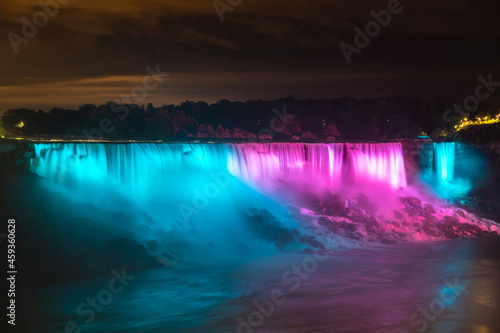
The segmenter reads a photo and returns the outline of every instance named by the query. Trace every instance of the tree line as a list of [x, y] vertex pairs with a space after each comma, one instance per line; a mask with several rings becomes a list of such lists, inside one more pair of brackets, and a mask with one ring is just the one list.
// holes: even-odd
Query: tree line
[[[18, 109], [9, 109], [2, 117], [3, 126], [8, 133], [30, 136], [69, 136], [93, 139], [130, 140], [159, 140], [220, 139], [245, 140], [268, 139], [292, 141], [375, 140], [413, 137], [432, 134], [438, 130], [451, 130], [456, 123], [445, 116], [447, 110], [453, 102], [445, 100], [427, 100], [408, 98], [381, 98], [359, 99], [348, 98], [316, 99], [300, 99], [291, 96], [270, 101], [260, 101], [232, 102], [228, 100], [223, 100], [213, 103], [187, 101], [178, 105], [165, 105], [155, 108], [151, 103], [146, 106], [133, 104], [118, 105], [112, 101], [102, 105], [85, 104], [76, 109], [54, 108], [48, 111], [22, 108]], [[494, 114], [498, 109], [492, 106], [482, 105], [477, 111], [477, 115]]]

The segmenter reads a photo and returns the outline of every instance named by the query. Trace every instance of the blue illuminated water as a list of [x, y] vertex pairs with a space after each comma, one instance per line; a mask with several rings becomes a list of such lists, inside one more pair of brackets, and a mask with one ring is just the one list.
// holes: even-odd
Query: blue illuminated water
[[[239, 266], [192, 267], [181, 270], [154, 269], [132, 273], [136, 278], [87, 324], [88, 315], [79, 316], [75, 310], [88, 296], [93, 297], [108, 284], [109, 276], [43, 289], [38, 298], [43, 307], [43, 314], [50, 332], [62, 332], [67, 320], [75, 321], [82, 332], [97, 333], [113, 332], [118, 333], [138, 332], [151, 333], [169, 332], [176, 333], [241, 333], [253, 332], [276, 333], [300, 332], [377, 333], [402, 333], [407, 332], [452, 333], [459, 332], [496, 333], [500, 327], [499, 309], [500, 272], [499, 239], [463, 239], [456, 242], [409, 244], [391, 248], [355, 250], [349, 249], [333, 254], [309, 273], [301, 272], [303, 279], [296, 274], [288, 274], [293, 280], [286, 280], [283, 275], [313, 256], [280, 254], [253, 261], [242, 260]], [[259, 317], [255, 303], [265, 304], [274, 290], [283, 291], [283, 302], [276, 305], [270, 315]], [[252, 320], [258, 325], [248, 330], [241, 324], [242, 320], [247, 323]]]
[[437, 177], [440, 184], [448, 184], [454, 180], [455, 162], [455, 153], [456, 147], [455, 142], [443, 142], [441, 143], [434, 143], [435, 164]]

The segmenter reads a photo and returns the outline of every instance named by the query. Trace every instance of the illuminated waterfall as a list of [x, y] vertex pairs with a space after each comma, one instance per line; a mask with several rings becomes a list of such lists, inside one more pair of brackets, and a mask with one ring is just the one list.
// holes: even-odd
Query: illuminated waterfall
[[[128, 234], [133, 234], [140, 243], [145, 239], [154, 239], [161, 242], [165, 239], [196, 244], [207, 239], [219, 243], [227, 242], [223, 236], [238, 239], [245, 237], [241, 232], [247, 228], [242, 213], [249, 209], [266, 209], [290, 229], [297, 228], [296, 222], [288, 218], [285, 205], [293, 204], [307, 191], [323, 193], [326, 188], [332, 192], [352, 193], [355, 197], [361, 192], [376, 196], [375, 201], [382, 198], [387, 206], [393, 190], [406, 186], [406, 180], [401, 143], [348, 144], [344, 143], [272, 143], [268, 144], [246, 143], [207, 144], [131, 143], [122, 144], [106, 143], [37, 143], [31, 165], [31, 171], [46, 179], [41, 184], [59, 195], [52, 196], [62, 203], [66, 200], [77, 207], [72, 213], [79, 219], [100, 220], [107, 228], [112, 226]], [[119, 214], [131, 219], [134, 223], [122, 223], [119, 217], [104, 220], [99, 216], [107, 216], [104, 212]], [[191, 233], [191, 228], [195, 228], [196, 234]]]
[[231, 145], [232, 151], [229, 162], [229, 169], [232, 174], [251, 184], [265, 184], [278, 179], [286, 180], [294, 182], [298, 181], [333, 186], [341, 182], [344, 144], [312, 144], [290, 143], [272, 143], [270, 144], [237, 144]]
[[455, 156], [455, 142], [444, 142], [442, 143], [434, 143], [434, 150], [436, 173], [437, 177], [440, 184], [447, 184], [454, 180]]
[[400, 143], [371, 144], [369, 143], [358, 143], [356, 144], [348, 144], [348, 150], [351, 155], [351, 162], [353, 166], [354, 179], [359, 180], [367, 179], [375, 181], [389, 183], [393, 188], [407, 187], [406, 176], [404, 165], [403, 151]]
[[[346, 177], [352, 177], [359, 182], [371, 181], [384, 182], [395, 188], [406, 187], [406, 178], [401, 143], [362, 143], [354, 144], [334, 143], [326, 144], [280, 143], [261, 144], [257, 143], [227, 144], [196, 144], [142, 143], [120, 144], [86, 143], [41, 143], [35, 145], [35, 157], [30, 168], [33, 172], [54, 182], [73, 187], [75, 191], [84, 183], [90, 183], [113, 187], [121, 192], [125, 191], [133, 194], [140, 198], [152, 197], [151, 189], [167, 179], [177, 182], [183, 177], [190, 178], [194, 169], [201, 172], [226, 171], [246, 183], [257, 187], [278, 180], [284, 180], [292, 182], [305, 182], [321, 186], [335, 187]], [[345, 150], [353, 170], [345, 170], [344, 166], [345, 160]]]

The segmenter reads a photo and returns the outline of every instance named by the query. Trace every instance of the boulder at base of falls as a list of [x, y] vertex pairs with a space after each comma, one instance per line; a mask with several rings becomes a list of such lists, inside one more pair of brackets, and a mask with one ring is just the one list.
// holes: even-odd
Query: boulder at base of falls
[[393, 211], [394, 217], [395, 219], [400, 220], [401, 220], [401, 221], [405, 219], [405, 216], [400, 212], [396, 210]]
[[424, 210], [426, 213], [435, 214], [436, 212], [436, 211], [433, 205], [428, 203], [424, 205]]
[[335, 196], [331, 198], [323, 201], [324, 210], [325, 214], [326, 214], [333, 216], [345, 216], [346, 214], [345, 199], [339, 196]]
[[403, 198], [403, 204], [404, 202], [406, 206], [409, 207], [416, 209], [422, 209], [422, 207], [421, 200], [415, 197], [409, 196], [405, 197], [407, 198]]
[[325, 228], [331, 232], [335, 234], [338, 234], [340, 230], [341, 225], [339, 222], [333, 221], [329, 218], [325, 217], [321, 217], [319, 218], [318, 219], [318, 224]]

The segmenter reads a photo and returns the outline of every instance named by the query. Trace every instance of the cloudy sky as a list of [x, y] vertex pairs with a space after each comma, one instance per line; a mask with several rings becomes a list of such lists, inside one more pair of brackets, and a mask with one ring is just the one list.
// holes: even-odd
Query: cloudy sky
[[[347, 63], [339, 44], [345, 42], [354, 45], [355, 26], [362, 28], [373, 19], [370, 12], [386, 9], [389, 1], [335, 0], [293, 1], [289, 0], [243, 0], [220, 20], [212, 0], [62, 0], [57, 15], [48, 18], [48, 23], [15, 47], [12, 42], [14, 34], [23, 38], [23, 20], [33, 22], [33, 18], [44, 19], [38, 0], [1, 0], [0, 7], [0, 113], [9, 108], [24, 107], [48, 109], [52, 107], [74, 107], [87, 103], [99, 104], [108, 101], [120, 101], [122, 95], [129, 95], [135, 87], [142, 84], [148, 66], [170, 73], [155, 89], [149, 91], [143, 104], [151, 102], [155, 105], [178, 103], [187, 100], [214, 102], [221, 99], [240, 100], [269, 99], [291, 95], [302, 98], [353, 96], [358, 97], [400, 96], [423, 97], [452, 97], [459, 101], [474, 93], [478, 76], [491, 74], [500, 82], [500, 7], [496, 0], [401, 0], [401, 13], [392, 15], [391, 22]], [[496, 104], [500, 101], [500, 87], [489, 101]], [[219, 0], [223, 4], [229, 0]]]

